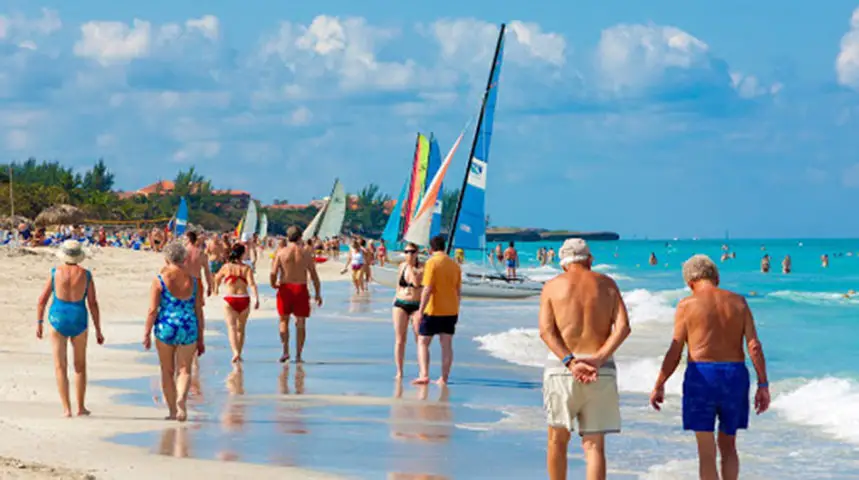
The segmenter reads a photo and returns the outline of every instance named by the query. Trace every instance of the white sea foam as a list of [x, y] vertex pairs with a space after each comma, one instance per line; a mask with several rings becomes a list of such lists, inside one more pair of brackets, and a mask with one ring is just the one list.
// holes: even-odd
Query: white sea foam
[[768, 297], [800, 303], [817, 305], [824, 304], [832, 305], [835, 304], [854, 304], [859, 303], [859, 296], [854, 296], [850, 298], [845, 298], [844, 295], [847, 292], [809, 292], [784, 290], [770, 293], [766, 296]]
[[778, 396], [771, 404], [774, 410], [791, 422], [817, 428], [839, 440], [859, 445], [859, 382], [842, 378], [826, 377], [815, 379], [787, 393]]

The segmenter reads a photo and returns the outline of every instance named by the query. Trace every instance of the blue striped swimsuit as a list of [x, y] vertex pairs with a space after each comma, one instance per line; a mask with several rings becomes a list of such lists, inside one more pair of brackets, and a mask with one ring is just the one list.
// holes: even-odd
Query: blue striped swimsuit
[[181, 300], [175, 297], [167, 288], [161, 275], [157, 276], [161, 286], [161, 294], [158, 314], [155, 321], [154, 334], [157, 339], [168, 345], [190, 345], [196, 343], [198, 339], [198, 328], [196, 308], [197, 283], [194, 279], [192, 295], [188, 300]]
[[88, 327], [88, 312], [86, 304], [88, 289], [91, 279], [91, 273], [85, 270], [86, 278], [86, 286], [83, 297], [78, 301], [65, 301], [56, 297], [55, 278], [56, 268], [53, 268], [51, 272], [52, 280], [52, 302], [49, 311], [49, 322], [54, 329], [64, 337], [75, 337], [85, 332]]

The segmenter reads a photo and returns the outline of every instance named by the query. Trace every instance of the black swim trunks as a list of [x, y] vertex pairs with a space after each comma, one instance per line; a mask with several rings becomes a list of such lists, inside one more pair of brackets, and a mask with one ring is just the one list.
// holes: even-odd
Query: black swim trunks
[[439, 334], [443, 334], [454, 335], [456, 324], [458, 320], [458, 315], [444, 316], [434, 316], [425, 314], [422, 317], [419, 327], [419, 335], [424, 336], [433, 336]]

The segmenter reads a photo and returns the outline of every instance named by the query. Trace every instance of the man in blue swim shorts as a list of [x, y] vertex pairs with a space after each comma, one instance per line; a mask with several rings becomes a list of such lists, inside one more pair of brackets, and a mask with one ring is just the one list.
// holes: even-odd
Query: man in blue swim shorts
[[[733, 480], [739, 477], [739, 460], [736, 450], [736, 436], [738, 429], [748, 429], [750, 402], [749, 396], [750, 384], [749, 373], [745, 363], [744, 340], [756, 372], [758, 382], [754, 403], [756, 413], [761, 414], [769, 408], [770, 395], [762, 346], [757, 334], [753, 316], [744, 297], [719, 288], [719, 274], [715, 263], [706, 255], [695, 255], [682, 265], [684, 282], [692, 289], [692, 295], [682, 300], [677, 307], [673, 337], [651, 396], [651, 405], [658, 411], [664, 400], [664, 385], [676, 369], [681, 359], [684, 345], [688, 344], [688, 361], [684, 377], [682, 405], [683, 429], [695, 431], [698, 449], [700, 478]], [[721, 478], [717, 466], [717, 445], [721, 460]], [[714, 435], [717, 418], [719, 425], [718, 442]]]

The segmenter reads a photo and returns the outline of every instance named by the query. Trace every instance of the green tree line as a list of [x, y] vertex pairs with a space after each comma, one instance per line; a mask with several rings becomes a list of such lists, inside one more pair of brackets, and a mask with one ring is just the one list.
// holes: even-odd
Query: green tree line
[[[157, 192], [148, 196], [138, 195], [126, 198], [114, 191], [115, 176], [101, 159], [89, 169], [81, 173], [56, 161], [38, 161], [32, 158], [24, 162], [0, 165], [0, 215], [11, 214], [10, 187], [13, 193], [15, 213], [32, 219], [47, 207], [60, 203], [70, 204], [82, 209], [92, 221], [142, 221], [172, 217], [177, 209], [181, 198], [185, 196], [189, 207], [189, 221], [208, 230], [225, 231], [234, 229], [246, 211], [248, 199], [216, 193], [211, 181], [196, 171], [194, 167], [178, 172], [174, 180], [174, 191]], [[391, 198], [380, 190], [379, 185], [369, 184], [357, 192], [354, 201], [349, 201], [343, 230], [377, 237], [384, 228], [389, 216], [384, 206]], [[297, 210], [260, 208], [260, 212], [267, 214], [270, 234], [285, 234], [286, 227], [294, 225], [304, 229], [318, 212], [313, 206]], [[444, 195], [443, 224], [447, 227], [453, 215], [458, 191], [446, 191]], [[287, 204], [287, 200], [276, 200], [274, 204]]]

